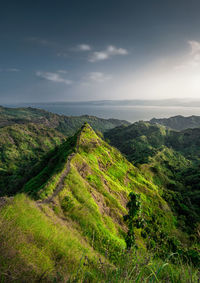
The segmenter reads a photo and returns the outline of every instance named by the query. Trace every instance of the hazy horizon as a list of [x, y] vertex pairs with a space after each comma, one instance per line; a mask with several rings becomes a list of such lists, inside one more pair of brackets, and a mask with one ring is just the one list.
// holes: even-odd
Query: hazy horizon
[[187, 100], [169, 99], [167, 100], [106, 100], [75, 102], [64, 102], [32, 103], [28, 103], [6, 104], [3, 106], [12, 107], [30, 107], [42, 109], [55, 113], [62, 115], [71, 116], [76, 116], [87, 115], [96, 116], [100, 118], [112, 118], [117, 119], [126, 120], [130, 122], [135, 122], [141, 120], [145, 120], [147, 121], [153, 118], [168, 118], [174, 116], [181, 115], [186, 117], [194, 115], [200, 116], [200, 100]]
[[[16, 103], [17, 102], [4, 103], [0, 104], [0, 105], [5, 106], [5, 105], [30, 104], [51, 104], [56, 103], [58, 104], [63, 103], [67, 104], [68, 103], [73, 104], [81, 103], [85, 104], [90, 103], [100, 103], [100, 104], [104, 103], [109, 104], [109, 103], [114, 104], [118, 104], [118, 102], [126, 103], [133, 103], [133, 105], [154, 105], [165, 106], [166, 104], [172, 106], [176, 106], [181, 105], [179, 106], [189, 107], [191, 103], [193, 107], [200, 107], [200, 104], [196, 104], [196, 102], [200, 102], [200, 98], [190, 98], [184, 97], [186, 98], [176, 98], [156, 99], [128, 99], [106, 99], [86, 100], [78, 100], [80, 101], [72, 100], [64, 100], [58, 101], [60, 100], [48, 101], [24, 101]], [[156, 101], [156, 104], [152, 104], [155, 103]]]

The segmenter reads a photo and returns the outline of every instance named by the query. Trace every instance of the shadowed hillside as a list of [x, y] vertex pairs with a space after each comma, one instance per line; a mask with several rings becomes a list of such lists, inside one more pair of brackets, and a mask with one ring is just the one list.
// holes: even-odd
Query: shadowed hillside
[[61, 144], [66, 138], [64, 135], [54, 129], [49, 129], [43, 126], [38, 124], [29, 123], [27, 124], [15, 124], [11, 126], [6, 126], [0, 129], [0, 196], [13, 194], [19, 190], [32, 166], [36, 163], [40, 161], [44, 154], [53, 149], [57, 146]]
[[191, 128], [199, 128], [200, 126], [200, 116], [193, 116], [186, 117], [179, 115], [177, 116], [176, 116], [168, 118], [158, 119], [154, 118], [149, 121], [152, 124], [159, 124], [175, 130], [183, 130]]
[[[115, 149], [102, 140], [92, 129], [89, 125], [85, 124], [77, 134], [69, 139], [48, 155], [36, 166], [32, 170], [32, 177], [23, 188], [23, 192], [36, 200], [34, 201], [22, 194], [10, 199], [2, 198], [0, 202], [0, 228], [0, 257], [4, 264], [0, 268], [0, 272], [5, 280], [29, 280], [33, 282], [40, 280], [47, 282], [73, 280], [80, 282], [92, 282], [103, 281], [113, 282], [113, 274], [119, 280], [130, 280], [155, 276], [148, 268], [143, 270], [144, 262], [148, 265], [151, 261], [155, 270], [163, 265], [162, 259], [155, 261], [150, 257], [146, 260], [142, 254], [153, 251], [154, 256], [165, 258], [178, 247], [185, 253], [190, 240], [185, 238], [184, 245], [180, 242], [184, 235], [177, 227], [176, 220], [166, 201], [160, 195], [158, 188], [151, 180], [149, 181]], [[129, 275], [131, 266], [136, 259], [132, 253], [132, 261], [128, 260], [130, 255], [125, 246], [138, 247], [137, 263], [141, 268], [133, 270]], [[167, 267], [166, 270], [160, 273], [161, 278], [171, 271]], [[169, 263], [170, 268], [175, 269], [174, 263]], [[138, 211], [133, 214], [133, 208]], [[129, 273], [124, 275], [124, 269]], [[176, 276], [181, 276], [178, 271]], [[193, 278], [196, 274], [194, 269]]]
[[199, 230], [200, 216], [200, 210], [199, 206], [200, 198], [199, 184], [200, 186], [199, 170], [200, 146], [199, 141], [200, 129], [190, 129], [179, 132], [171, 130], [160, 125], [153, 125], [149, 123], [139, 122], [126, 127], [118, 127], [106, 133], [105, 136], [113, 146], [117, 147], [127, 158], [130, 161], [138, 167], [145, 176], [159, 186], [162, 193], [163, 198], [170, 204], [171, 208], [176, 214], [179, 220], [179, 224], [183, 229], [192, 234], [195, 232], [198, 236]]

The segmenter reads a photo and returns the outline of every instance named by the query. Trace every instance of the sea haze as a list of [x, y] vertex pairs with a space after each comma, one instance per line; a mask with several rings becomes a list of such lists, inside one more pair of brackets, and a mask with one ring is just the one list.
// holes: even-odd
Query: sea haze
[[121, 119], [133, 122], [140, 120], [149, 120], [153, 118], [167, 118], [173, 116], [180, 115], [187, 116], [196, 115], [200, 115], [200, 100], [180, 100], [170, 99], [168, 100], [120, 100], [99, 101], [77, 102], [65, 102], [43, 103], [29, 103], [10, 105], [4, 105], [11, 107], [31, 107], [44, 109], [51, 112], [64, 115], [71, 116], [88, 115], [92, 115], [103, 118], [112, 118]]

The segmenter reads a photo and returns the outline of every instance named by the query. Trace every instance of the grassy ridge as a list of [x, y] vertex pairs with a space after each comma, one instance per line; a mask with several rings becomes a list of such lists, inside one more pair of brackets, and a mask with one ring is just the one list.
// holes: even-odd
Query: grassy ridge
[[[182, 233], [176, 229], [176, 221], [166, 202], [160, 196], [158, 186], [144, 178], [137, 169], [122, 156], [119, 151], [105, 143], [87, 124], [77, 135], [73, 141], [77, 140], [76, 147], [73, 142], [73, 148], [76, 153], [71, 160], [71, 169], [68, 175], [65, 177], [62, 190], [56, 195], [51, 205], [52, 209], [56, 212], [58, 216], [63, 217], [75, 224], [79, 232], [93, 247], [98, 252], [102, 254], [107, 253], [112, 257], [110, 259], [114, 264], [125, 247], [125, 236], [128, 230], [122, 216], [128, 213], [126, 207], [129, 193], [133, 191], [140, 195], [141, 205], [140, 218], [144, 220], [144, 227], [135, 227], [134, 232], [136, 236], [136, 243], [142, 250], [154, 249], [154, 253], [161, 254], [165, 257], [172, 248], [173, 237], [178, 238], [182, 237]], [[36, 176], [28, 182], [24, 188], [26, 192], [37, 194], [37, 198], [48, 199], [56, 189], [56, 184], [58, 184], [65, 166], [59, 167], [59, 160], [62, 155], [64, 164], [69, 153], [65, 144], [58, 150], [53, 163], [57, 165], [55, 168], [48, 165]], [[50, 176], [47, 183], [43, 176]], [[52, 174], [46, 172], [52, 169]], [[44, 180], [43, 184], [37, 182]], [[147, 234], [151, 235], [150, 239]]]
[[0, 196], [11, 195], [20, 190], [23, 185], [30, 174], [30, 170], [49, 150], [53, 150], [56, 146], [61, 144], [66, 137], [73, 135], [81, 127], [84, 122], [90, 122], [95, 130], [104, 131], [122, 124], [129, 124], [128, 122], [114, 119], [103, 119], [92, 116], [69, 117], [55, 114], [40, 109], [28, 108], [10, 108], [0, 107]]
[[[148, 157], [148, 152], [143, 152], [148, 159], [148, 163], [136, 167], [131, 163], [117, 150], [104, 141], [89, 125], [85, 124], [74, 136], [52, 150], [33, 168], [22, 191], [38, 201], [32, 200], [24, 194], [18, 195], [10, 199], [0, 199], [0, 259], [3, 263], [0, 267], [1, 281], [64, 282], [198, 282], [199, 247], [195, 236], [185, 232], [177, 215], [177, 210], [170, 209], [170, 205], [174, 203], [173, 197], [178, 197], [171, 193], [169, 186], [178, 185], [179, 190], [183, 189], [183, 183], [179, 182], [170, 183], [178, 173], [181, 165], [183, 170], [189, 170], [192, 161], [167, 146], [163, 146], [163, 142], [170, 132], [159, 126], [158, 136], [155, 128], [149, 128], [148, 124], [143, 124], [143, 130], [148, 138], [141, 137], [137, 128], [136, 140], [144, 145], [148, 142], [151, 149], [155, 144], [155, 153]], [[137, 215], [132, 215], [130, 193], [136, 195], [139, 203]], [[127, 249], [127, 237], [134, 237], [135, 241], [131, 248]], [[132, 221], [131, 226], [127, 225], [126, 218]], [[180, 199], [180, 208], [185, 209]]]

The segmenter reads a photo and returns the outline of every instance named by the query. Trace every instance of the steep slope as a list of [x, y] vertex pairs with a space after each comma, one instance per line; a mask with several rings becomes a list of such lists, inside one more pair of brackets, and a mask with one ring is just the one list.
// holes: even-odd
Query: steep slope
[[198, 176], [199, 166], [200, 149], [199, 145], [200, 129], [190, 129], [179, 132], [171, 130], [159, 125], [153, 125], [149, 123], [139, 122], [127, 127], [119, 127], [109, 131], [105, 135], [106, 138], [110, 140], [110, 143], [118, 148], [132, 163], [137, 165], [147, 178], [151, 179], [154, 183], [158, 185], [163, 196], [168, 202], [179, 218], [182, 229], [186, 229], [190, 233], [194, 233], [198, 234], [198, 226], [200, 222], [200, 208], [197, 203], [200, 201], [199, 180], [199, 174]]
[[180, 115], [172, 117], [159, 119], [154, 118], [149, 121], [152, 124], [159, 124], [175, 130], [183, 130], [191, 128], [199, 128], [200, 126], [200, 116], [194, 116], [185, 117]]
[[[144, 178], [135, 167], [128, 162], [119, 152], [111, 147], [97, 136], [89, 125], [85, 125], [77, 135], [70, 139], [61, 146], [55, 161], [50, 160], [47, 164], [43, 171], [30, 180], [24, 187], [24, 191], [45, 203], [51, 203], [73, 220], [78, 222], [83, 233], [90, 239], [93, 237], [94, 245], [101, 247], [99, 240], [104, 241], [106, 243], [110, 242], [110, 247], [117, 250], [124, 247], [123, 240], [123, 236], [127, 229], [123, 220], [123, 215], [127, 213], [126, 208], [129, 193], [133, 190], [140, 193], [143, 205], [151, 210], [151, 214], [156, 214], [156, 210], [165, 209], [167, 217], [164, 222], [168, 221], [168, 225], [174, 225], [171, 221], [172, 214], [166, 204], [160, 197], [155, 186]], [[150, 208], [149, 203], [148, 194], [150, 198], [155, 198], [156, 205]], [[146, 208], [143, 213], [145, 216], [149, 213]], [[140, 236], [137, 241], [142, 241]], [[56, 163], [56, 167], [51, 165]], [[95, 225], [98, 221], [98, 227]]]
[[17, 189], [21, 187], [23, 180], [31, 167], [37, 162], [39, 162], [44, 154], [59, 145], [65, 140], [65, 136], [59, 132], [53, 129], [48, 129], [42, 125], [29, 123], [30, 124], [17, 124], [0, 128], [0, 196], [7, 195], [11, 194], [17, 191]]
[[1, 133], [0, 142], [0, 196], [7, 195], [11, 195], [19, 190], [26, 180], [30, 168], [36, 163], [51, 149], [53, 149], [63, 141], [66, 137], [74, 134], [82, 125], [85, 121], [89, 121], [93, 125], [96, 130], [105, 131], [106, 129], [110, 129], [118, 125], [125, 124], [129, 124], [129, 122], [112, 119], [103, 119], [91, 116], [70, 117], [54, 114], [40, 109], [28, 108], [10, 108], [0, 107], [0, 135]]
[[123, 126], [117, 127], [105, 133], [105, 138], [109, 140], [112, 145], [117, 147], [123, 154], [125, 154], [128, 159], [135, 164], [140, 163], [148, 162], [149, 157], [153, 156], [165, 145], [165, 141], [166, 137], [170, 135], [170, 130], [169, 130], [162, 126], [156, 125], [152, 125], [149, 123], [140, 121], [133, 124], [129, 126]]
[[[114, 249], [116, 255], [119, 247], [123, 247], [123, 239], [127, 229], [122, 216], [127, 213], [126, 209], [126, 205], [129, 200], [128, 195], [132, 192], [138, 193], [141, 201], [141, 208], [139, 221], [143, 219], [145, 224], [143, 228], [139, 227], [135, 230], [137, 244], [141, 247], [146, 248], [152, 247], [154, 241], [158, 242], [157, 252], [165, 254], [170, 248], [170, 242], [173, 237], [172, 235], [177, 235], [176, 226], [183, 228], [176, 220], [166, 201], [161, 197], [162, 195], [167, 199], [168, 194], [164, 189], [164, 185], [159, 183], [161, 179], [149, 175], [143, 170], [143, 174], [123, 157], [117, 150], [111, 147], [93, 132], [89, 125], [85, 125], [80, 132], [63, 144], [58, 151], [56, 159], [46, 163], [46, 168], [29, 181], [24, 187], [24, 191], [28, 193], [45, 204], [50, 204], [58, 211], [64, 214], [72, 220], [78, 222], [84, 236], [87, 235], [89, 241], [92, 237], [93, 244], [98, 247], [102, 247], [95, 235], [101, 235], [100, 239], [105, 243], [110, 243], [108, 249]], [[188, 161], [183, 158], [181, 161], [187, 169]], [[164, 234], [166, 238], [166, 242], [161, 240]], [[152, 236], [150, 238], [146, 237], [148, 233]], [[167, 172], [161, 172], [165, 177]], [[98, 220], [98, 229], [95, 225]], [[166, 157], [170, 152], [165, 152]], [[51, 165], [56, 163], [56, 167]], [[103, 214], [103, 219], [99, 216]]]
[[144, 163], [148, 162], [149, 158], [153, 156], [165, 147], [171, 148], [173, 150], [181, 154], [185, 157], [192, 160], [192, 159], [197, 160], [200, 156], [200, 128], [191, 129], [187, 129], [179, 132], [167, 128], [161, 125], [157, 124], [151, 124], [147, 122], [140, 121], [133, 124], [129, 126], [123, 126], [117, 127], [108, 131], [104, 134], [105, 138], [109, 139], [112, 145], [116, 146], [120, 151], [124, 153], [131, 162], [136, 163]]
[[[56, 282], [64, 282], [68, 280], [78, 282], [120, 282], [126, 278], [127, 282], [147, 278], [160, 280], [169, 278], [169, 274], [173, 270], [172, 278], [180, 279], [182, 273], [170, 262], [164, 273], [159, 271], [154, 279], [153, 267], [157, 266], [157, 270], [162, 270], [163, 263], [158, 257], [168, 257], [169, 253], [179, 251], [185, 255], [186, 246], [191, 244], [186, 235], [176, 228], [176, 219], [166, 202], [160, 195], [158, 186], [144, 178], [137, 168], [127, 161], [118, 150], [110, 146], [97, 135], [87, 123], [78, 132], [49, 154], [38, 164], [33, 168], [31, 177], [21, 190], [36, 200], [34, 201], [22, 194], [10, 199], [3, 198], [0, 202], [0, 259], [4, 264], [0, 266], [0, 272], [4, 281], [9, 280]], [[128, 250], [126, 253], [126, 244], [131, 242], [135, 248], [135, 240], [139, 253], [135, 257]], [[153, 251], [155, 259], [154, 263], [148, 259], [147, 251]], [[132, 215], [132, 211], [137, 203], [137, 216]], [[195, 279], [198, 272], [194, 270], [192, 277]], [[141, 253], [145, 253], [144, 258], [140, 261]], [[152, 268], [145, 268], [148, 263]], [[138, 200], [135, 204], [134, 197]], [[137, 268], [140, 263], [140, 270]]]

